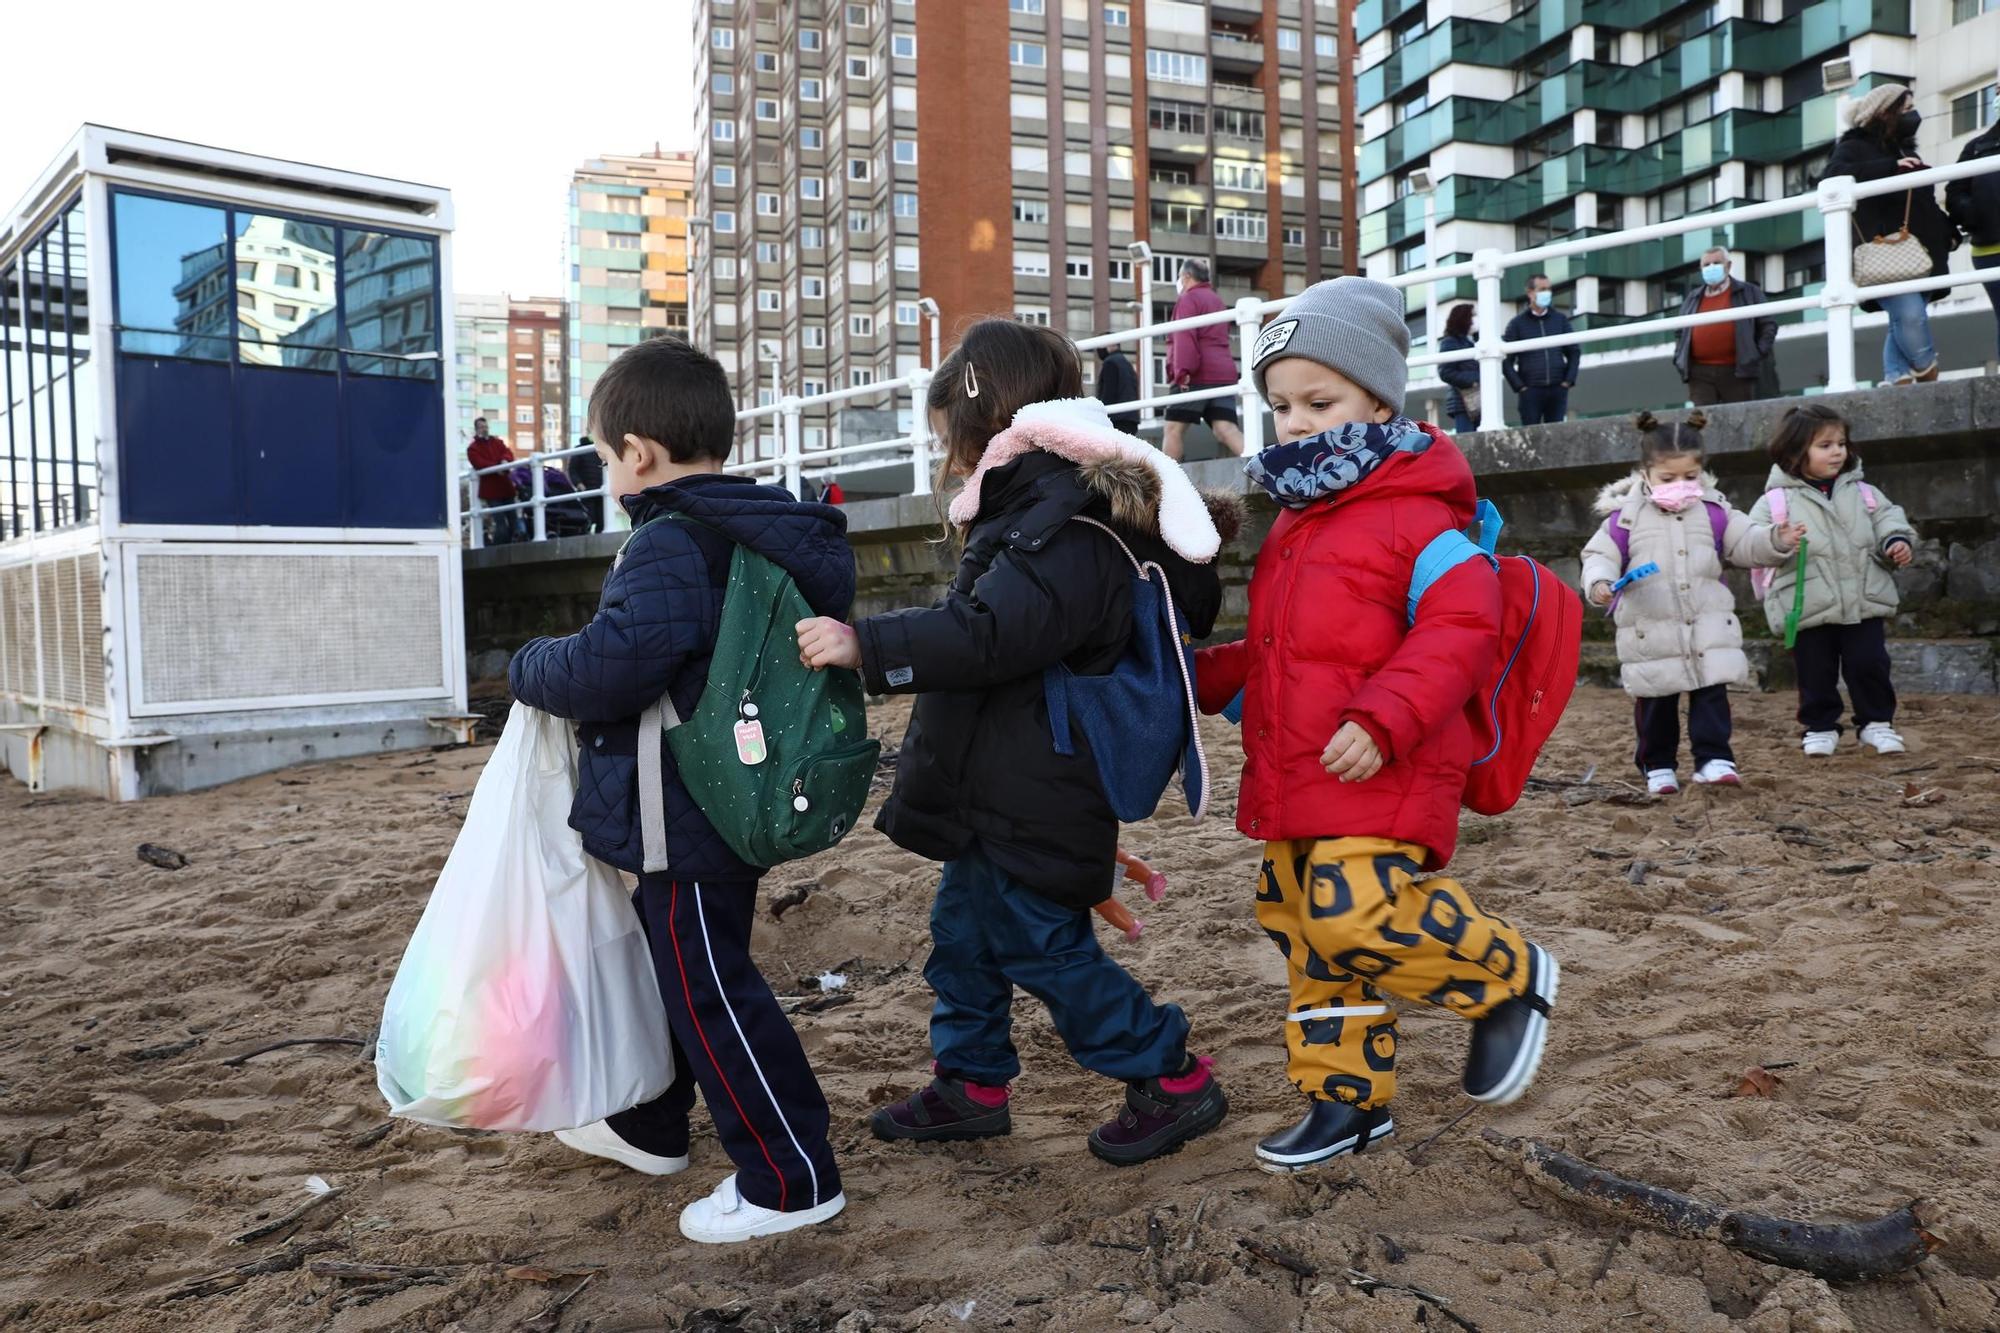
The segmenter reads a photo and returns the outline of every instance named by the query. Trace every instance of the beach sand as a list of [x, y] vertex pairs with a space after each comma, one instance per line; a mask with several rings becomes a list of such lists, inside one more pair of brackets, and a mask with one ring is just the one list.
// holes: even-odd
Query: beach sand
[[[1907, 700], [1908, 757], [1799, 758], [1789, 696], [1738, 695], [1738, 746], [1749, 787], [1651, 802], [1631, 790], [1629, 700], [1582, 690], [1537, 773], [1594, 785], [1537, 789], [1505, 817], [1468, 817], [1455, 873], [1562, 958], [1564, 984], [1540, 1081], [1515, 1107], [1479, 1111], [1416, 1153], [1468, 1103], [1456, 1087], [1467, 1033], [1454, 1017], [1405, 1008], [1396, 1137], [1365, 1156], [1292, 1178], [1255, 1171], [1250, 1145], [1302, 1109], [1282, 1073], [1282, 963], [1250, 915], [1258, 850], [1232, 829], [1236, 736], [1218, 722], [1206, 734], [1226, 781], [1213, 819], [1159, 818], [1126, 838], [1172, 880], [1164, 904], [1123, 895], [1148, 924], [1136, 945], [1101, 930], [1110, 951], [1188, 1013], [1234, 1104], [1222, 1129], [1153, 1165], [1118, 1171], [1087, 1155], [1083, 1135], [1114, 1108], [1122, 1089], [1073, 1066], [1036, 1003], [1020, 999], [1014, 1135], [994, 1142], [925, 1149], [875, 1143], [864, 1114], [926, 1078], [925, 919], [936, 872], [866, 829], [826, 856], [777, 870], [765, 895], [814, 886], [780, 921], [762, 911], [756, 948], [776, 991], [803, 998], [823, 970], [845, 972], [850, 1002], [796, 1019], [831, 1100], [850, 1207], [834, 1224], [727, 1250], [684, 1243], [675, 1217], [728, 1169], [703, 1118], [687, 1174], [655, 1181], [574, 1153], [546, 1136], [488, 1136], [387, 1121], [364, 1049], [404, 943], [450, 846], [488, 746], [335, 763], [124, 807], [0, 786], [0, 1329], [146, 1331], [520, 1329], [599, 1268], [559, 1316], [564, 1330], [1274, 1329], [1820, 1333], [2000, 1328], [2000, 962], [2000, 703], [1960, 697]], [[1871, 1218], [1919, 1196], [1944, 1247], [1911, 1275], [1839, 1288], [1696, 1241], [1670, 1239], [1553, 1199], [1480, 1147], [1481, 1128], [1537, 1137], [1616, 1171], [1739, 1207], [1819, 1220]], [[229, 1243], [306, 1202], [313, 1173], [344, 1192], [276, 1235]], [[344, 1035], [358, 1045], [292, 1047], [225, 1068], [222, 1060], [282, 1038]], [[1784, 1063], [1775, 1097], [1730, 1096], [1746, 1066]], [[373, 1281], [310, 1272], [313, 1263], [416, 1265]], [[266, 1259], [271, 1271], [177, 1295], [190, 1280]], [[178, 848], [190, 864], [169, 872], [136, 859], [141, 842]], [[1349, 1285], [1349, 1267], [1437, 1297]], [[901, 707], [882, 707], [875, 726], [899, 736]]]

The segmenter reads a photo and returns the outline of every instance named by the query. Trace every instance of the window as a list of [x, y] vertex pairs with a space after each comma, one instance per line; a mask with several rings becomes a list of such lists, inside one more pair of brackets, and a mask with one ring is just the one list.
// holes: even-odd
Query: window
[[1092, 259], [1087, 257], [1065, 259], [1065, 273], [1068, 278], [1089, 279], [1092, 275]]
[[895, 307], [895, 323], [900, 326], [917, 326], [920, 321], [920, 308], [915, 302], [898, 302]]
[[803, 345], [806, 349], [815, 350], [823, 349], [826, 344], [826, 331], [823, 326], [807, 325], [802, 328]]
[[905, 32], [898, 32], [892, 35], [892, 57], [902, 59], [913, 59], [916, 55], [916, 34]]
[[775, 99], [767, 99], [761, 98], [756, 100], [756, 117], [761, 121], [776, 122], [779, 118], [779, 102]]
[[823, 102], [823, 82], [818, 78], [802, 77], [799, 81], [799, 95], [801, 100], [807, 102]]
[[917, 144], [915, 140], [905, 139], [896, 139], [893, 144], [893, 152], [894, 162], [899, 165], [917, 165]]
[[1663, 138], [1679, 131], [1685, 127], [1713, 117], [1717, 111], [1717, 87], [1711, 87], [1666, 105], [1645, 118], [1645, 130], [1649, 140]]
[[2000, 0], [1954, 0], [1952, 20], [1954, 24], [1968, 22], [1977, 17], [1980, 13], [2000, 10]]
[[1219, 189], [1242, 191], [1262, 191], [1268, 188], [1265, 163], [1218, 159], [1213, 164], [1215, 186]]
[[1333, 34], [1323, 33], [1316, 33], [1314, 40], [1315, 56], [1322, 58], [1337, 58], [1337, 39]]
[[1268, 218], [1266, 213], [1231, 209], [1218, 209], [1215, 216], [1215, 234], [1219, 239], [1257, 242], [1261, 242], [1267, 239]]
[[1015, 317], [1021, 324], [1043, 327], [1048, 327], [1051, 321], [1049, 308], [1030, 306], [1017, 308]]
[[734, 78], [732, 73], [718, 72], [711, 77], [711, 89], [713, 94], [724, 96], [734, 95]]
[[736, 231], [736, 216], [734, 212], [729, 210], [718, 210], [713, 214], [712, 223], [714, 232], [725, 234], [730, 234]]
[[1297, 29], [1280, 27], [1277, 32], [1277, 47], [1282, 52], [1299, 52], [1302, 48], [1301, 32]]
[[1009, 0], [1009, 9], [1013, 12], [1034, 15], [1040, 15], [1045, 13], [1045, 7], [1044, 0]]
[[1049, 220], [1049, 207], [1046, 201], [1022, 199], [1015, 199], [1013, 207], [1013, 219], [1018, 223], [1034, 225], [1046, 225]]
[[1217, 135], [1249, 139], [1261, 142], [1265, 135], [1265, 117], [1262, 111], [1228, 107], [1217, 107], [1214, 113], [1214, 130]]
[[1807, 286], [1824, 282], [1824, 249], [1821, 243], [1815, 242], [1786, 252], [1784, 256], [1785, 290], [1797, 291]]
[[802, 199], [812, 201], [822, 200], [825, 196], [825, 179], [816, 175], [802, 175], [800, 179], [800, 194]]
[[800, 227], [799, 236], [799, 244], [802, 249], [823, 249], [825, 245], [825, 233], [823, 227], [816, 225], [805, 225]]
[[872, 21], [871, 6], [864, 4], [848, 4], [845, 8], [845, 19], [848, 26], [863, 28], [868, 27]]
[[825, 281], [823, 277], [811, 276], [804, 276], [801, 281], [801, 294], [804, 299], [820, 300], [825, 298]]
[[1107, 275], [1115, 283], [1129, 283], [1133, 281], [1134, 273], [1132, 259], [1107, 259]]
[[1830, 157], [1830, 148], [1813, 155], [1787, 164], [1784, 169], [1783, 191], [1786, 196], [1811, 192], [1824, 172]]
[[1647, 218], [1649, 223], [1672, 221], [1711, 206], [1715, 200], [1716, 177], [1711, 174], [1647, 197]]
[[895, 268], [900, 271], [915, 272], [919, 270], [919, 251], [916, 245], [896, 245], [894, 253]]
[[607, 248], [612, 250], [631, 251], [636, 251], [642, 248], [641, 238], [637, 233], [615, 232], [607, 235]]
[[850, 374], [850, 387], [863, 387], [871, 385], [875, 382], [874, 372], [869, 369], [851, 369]]
[[484, 356], [479, 359], [479, 368], [496, 370], [500, 369], [500, 359], [496, 356]]
[[758, 242], [756, 246], [756, 261], [760, 264], [777, 264], [780, 259], [780, 247], [774, 242]]
[[1010, 41], [1009, 46], [1009, 58], [1012, 65], [1031, 68], [1046, 68], [1046, 52], [1043, 44], [1023, 41]]
[[283, 321], [295, 321], [299, 319], [300, 305], [285, 303], [274, 303], [273, 312], [276, 319]]
[[714, 185], [719, 188], [735, 188], [735, 168], [730, 165], [717, 164], [714, 168]]
[[1305, 244], [1305, 229], [1301, 226], [1287, 226], [1283, 228], [1282, 238], [1283, 244], [1288, 248], [1303, 248]]
[[[802, 379], [802, 397], [818, 397], [826, 392], [826, 383], [822, 379]], [[805, 448], [816, 448], [824, 446], [824, 435], [823, 428], [807, 427], [806, 432]]]
[[1990, 85], [1951, 99], [1951, 133], [1954, 137], [1976, 133], [1993, 124], [1996, 118], [1996, 93], [2000, 91], [2000, 85]]
[[734, 280], [738, 275], [738, 266], [737, 259], [733, 256], [720, 256], [713, 259], [714, 275], [719, 280]]
[[736, 135], [736, 127], [733, 121], [719, 121], [712, 123], [711, 132], [713, 140], [719, 142], [734, 142]]
[[918, 197], [915, 193], [899, 192], [894, 195], [893, 208], [895, 217], [914, 218], [918, 216]]
[[[515, 409], [515, 421], [517, 425], [533, 425], [535, 417], [534, 408], [530, 406], [520, 406]], [[529, 447], [532, 453], [533, 437], [528, 435]]]
[[851, 335], [857, 337], [871, 337], [874, 332], [874, 323], [873, 316], [869, 314], [851, 314], [849, 321], [849, 330]]
[[779, 196], [774, 193], [759, 192], [756, 196], [756, 211], [759, 216], [777, 216], [780, 211], [780, 203]]
[[1698, 34], [1714, 26], [1717, 21], [1717, 7], [1711, 4], [1686, 11], [1646, 31], [1644, 35], [1643, 58], [1650, 60], [1686, 43]]
[[1150, 102], [1148, 113], [1148, 124], [1151, 129], [1191, 135], [1205, 135], [1207, 128], [1207, 111], [1201, 105], [1162, 99]]
[[867, 81], [871, 76], [871, 62], [867, 56], [851, 56], [847, 59], [846, 66], [847, 77], [851, 80]]
[[766, 289], [757, 292], [757, 308], [760, 312], [769, 313], [777, 313], [782, 309], [780, 293], [774, 290]]
[[1395, 103], [1393, 107], [1393, 123], [1399, 125], [1429, 109], [1428, 89], [1420, 89], [1409, 96]]
[[850, 157], [847, 164], [847, 177], [850, 181], [863, 182], [870, 180], [872, 164], [868, 158]]
[[256, 298], [253, 292], [238, 289], [236, 305], [241, 309], [247, 309], [254, 310], [256, 306]]
[[1017, 249], [1014, 254], [1013, 270], [1016, 275], [1047, 277], [1050, 272], [1049, 255], [1045, 252], [1036, 252]]
[[759, 51], [755, 56], [755, 69], [761, 73], [776, 73], [780, 70], [776, 53]]
[[1201, 55], [1176, 51], [1148, 48], [1146, 55], [1148, 77], [1164, 82], [1200, 86], [1208, 84], [1207, 58]]
[[301, 270], [297, 265], [280, 263], [276, 265], [273, 282], [275, 286], [281, 287], [296, 288], [300, 286]]
[[851, 235], [870, 232], [873, 228], [873, 215], [867, 212], [857, 211], [848, 213], [848, 229]]
[[823, 149], [824, 143], [823, 131], [816, 127], [801, 127], [799, 133], [800, 148], [805, 151], [818, 151]]
[[817, 52], [821, 50], [823, 45], [823, 34], [817, 29], [801, 28], [798, 34], [798, 47], [803, 52]]
[[1421, 270], [1428, 267], [1427, 249], [1422, 239], [1397, 247], [1395, 253], [1397, 273], [1403, 274]]
[[1187, 233], [1204, 233], [1208, 230], [1207, 209], [1202, 205], [1154, 202], [1150, 214], [1155, 225], [1166, 230]]
[[735, 34], [732, 30], [720, 28], [711, 30], [711, 44], [713, 48], [725, 50], [733, 49], [735, 44]]
[[1123, 4], [1106, 4], [1103, 8], [1104, 25], [1108, 28], [1130, 28], [1130, 11], [1128, 6]]

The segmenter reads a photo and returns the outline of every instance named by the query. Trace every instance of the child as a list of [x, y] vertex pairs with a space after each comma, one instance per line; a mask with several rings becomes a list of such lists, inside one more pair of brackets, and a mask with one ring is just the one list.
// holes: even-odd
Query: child
[[873, 1114], [870, 1128], [882, 1140], [967, 1140], [1011, 1132], [1008, 1085], [1021, 1068], [1009, 1034], [1015, 985], [1047, 1004], [1057, 1030], [1081, 1066], [1128, 1084], [1125, 1109], [1087, 1137], [1090, 1151], [1114, 1165], [1136, 1164], [1171, 1151], [1222, 1122], [1228, 1103], [1206, 1060], [1188, 1054], [1189, 1023], [1178, 1006], [1159, 1004], [1098, 945], [1090, 911], [1115, 885], [1118, 827], [1085, 736], [1074, 728], [1075, 754], [1056, 753], [1045, 696], [1044, 670], [1060, 663], [1084, 675], [1112, 670], [1133, 635], [1130, 561], [1110, 535], [1081, 518], [1110, 526], [1140, 561], [1158, 561], [1191, 634], [1206, 636], [1220, 607], [1217, 525], [1178, 465], [1137, 439], [1113, 431], [1101, 403], [1083, 398], [1078, 353], [1058, 332], [991, 318], [975, 324], [932, 379], [927, 404], [950, 473], [967, 480], [949, 509], [964, 550], [952, 587], [935, 606], [873, 616], [851, 627], [825, 617], [798, 625], [801, 658], [809, 665], [860, 668], [871, 692], [917, 695], [893, 790], [876, 825], [902, 848], [945, 865], [931, 915], [933, 949], [924, 972], [936, 996], [930, 1030], [935, 1077], [926, 1088]]
[[1466, 561], [1428, 587], [1410, 624], [1407, 599], [1417, 555], [1438, 534], [1470, 525], [1476, 501], [1472, 471], [1445, 433], [1403, 417], [1408, 335], [1401, 292], [1382, 283], [1350, 275], [1312, 286], [1253, 345], [1252, 368], [1272, 411], [1279, 441], [1245, 466], [1283, 507], [1256, 560], [1246, 638], [1199, 655], [1202, 708], [1213, 713], [1244, 690], [1239, 830], [1267, 843], [1255, 911], [1289, 965], [1291, 1003], [1286, 1015], [1290, 1078], [1311, 1103], [1301, 1122], [1257, 1144], [1259, 1166], [1293, 1172], [1363, 1148], [1392, 1132], [1396, 1027], [1388, 996], [1427, 1001], [1474, 1020], [1463, 1088], [1478, 1100], [1504, 1105], [1525, 1091], [1539, 1064], [1559, 975], [1555, 958], [1502, 919], [1482, 911], [1455, 880], [1417, 877], [1449, 863], [1476, 739], [1465, 706], [1498, 670], [1502, 594], [1490, 563]]
[[[1705, 469], [1704, 414], [1697, 409], [1682, 425], [1662, 424], [1649, 412], [1638, 415], [1640, 454], [1636, 471], [1600, 491], [1595, 511], [1609, 516], [1583, 549], [1582, 584], [1592, 603], [1614, 609], [1623, 686], [1634, 698], [1638, 765], [1653, 795], [1676, 795], [1680, 695], [1688, 697], [1688, 725], [1698, 785], [1741, 785], [1730, 744], [1731, 718], [1726, 686], [1749, 677], [1734, 595], [1723, 579], [1724, 564], [1776, 566], [1796, 547], [1800, 528], [1757, 524], [1731, 507]], [[1657, 570], [1614, 592], [1614, 584], [1649, 565]]]
[[[673, 1040], [676, 1083], [654, 1101], [558, 1136], [567, 1145], [653, 1175], [671, 1175], [688, 1167], [689, 1113], [698, 1086], [736, 1173], [680, 1214], [682, 1234], [699, 1242], [731, 1242], [787, 1231], [834, 1217], [846, 1203], [828, 1138], [829, 1110], [800, 1043], [748, 953], [759, 870], [738, 860], [695, 805], [660, 734], [640, 735], [639, 715], [668, 693], [683, 716], [691, 715], [705, 683], [735, 544], [746, 545], [787, 569], [814, 608], [840, 614], [851, 604], [855, 575], [841, 511], [795, 501], [787, 492], [721, 474], [736, 435], [732, 399], [722, 367], [681, 339], [661, 336], [626, 349], [598, 381], [591, 397], [592, 430], [611, 487], [637, 528], [609, 573], [596, 616], [576, 635], [530, 642], [511, 660], [510, 684], [520, 702], [580, 723], [579, 787], [570, 818], [590, 855], [635, 874], [643, 868], [637, 771], [639, 746], [661, 746], [670, 874], [640, 874], [636, 903], [651, 944]], [[676, 512], [693, 521], [649, 521]]]
[[1831, 408], [1811, 403], [1789, 407], [1768, 445], [1773, 464], [1765, 494], [1752, 509], [1752, 521], [1770, 522], [1778, 510], [1805, 531], [1807, 568], [1802, 597], [1798, 593], [1797, 569], [1781, 565], [1764, 599], [1765, 612], [1773, 632], [1782, 636], [1796, 611], [1798, 631], [1794, 651], [1805, 756], [1824, 757], [1834, 754], [1840, 735], [1840, 679], [1845, 678], [1861, 742], [1883, 755], [1904, 753], [1905, 743], [1893, 725], [1896, 701], [1885, 637], [1885, 619], [1896, 611], [1900, 598], [1891, 570], [1909, 566], [1915, 554], [1915, 533], [1901, 509], [1863, 479], [1860, 457], [1849, 448], [1847, 422]]

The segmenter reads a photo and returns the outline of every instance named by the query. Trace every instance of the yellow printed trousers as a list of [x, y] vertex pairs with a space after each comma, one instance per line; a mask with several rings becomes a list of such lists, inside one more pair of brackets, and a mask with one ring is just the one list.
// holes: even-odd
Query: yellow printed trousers
[[1257, 919], [1287, 959], [1292, 1004], [1285, 1023], [1291, 1081], [1308, 1096], [1371, 1108], [1387, 1102], [1395, 1092], [1396, 1018], [1389, 997], [1431, 1003], [1475, 1020], [1525, 990], [1528, 968], [1526, 942], [1509, 922], [1480, 910], [1460, 883], [1442, 876], [1416, 882], [1427, 853], [1421, 846], [1380, 838], [1352, 837], [1268, 843], [1256, 903]]

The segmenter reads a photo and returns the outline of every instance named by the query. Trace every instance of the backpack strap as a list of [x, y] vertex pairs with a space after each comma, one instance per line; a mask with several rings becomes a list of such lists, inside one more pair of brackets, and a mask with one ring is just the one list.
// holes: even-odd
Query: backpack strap
[[1719, 556], [1724, 552], [1726, 545], [1726, 535], [1729, 522], [1729, 512], [1726, 505], [1713, 501], [1704, 501], [1709, 516], [1714, 542]]
[[1867, 511], [1871, 516], [1876, 512], [1879, 506], [1879, 495], [1870, 484], [1864, 481], [1856, 483], [1861, 493]]
[[683, 724], [670, 695], [664, 693], [660, 700], [642, 712], [638, 732], [637, 778], [639, 793], [644, 873], [661, 873], [669, 870], [664, 802], [664, 780], [661, 750], [666, 732]]
[[1487, 549], [1460, 530], [1449, 529], [1431, 540], [1418, 555], [1413, 567], [1406, 603], [1406, 624], [1414, 625], [1421, 599], [1428, 588], [1461, 564], [1474, 559], [1484, 559], [1498, 569], [1497, 558]]
[[1774, 525], [1783, 526], [1788, 523], [1788, 502], [1783, 487], [1766, 492], [1767, 507]]
[[[1060, 686], [1051, 688], [1045, 683], [1045, 692], [1055, 750], [1060, 756], [1073, 756], [1075, 752], [1070, 722], [1068, 691]], [[1111, 538], [1132, 566], [1135, 576], [1142, 581], [1150, 581], [1147, 569], [1159, 567], [1149, 562], [1141, 562], [1114, 529], [1100, 521], [1080, 515], [1072, 515], [1070, 521], [1094, 527]], [[1160, 570], [1163, 591], [1165, 586], [1164, 570]]]
[[1631, 537], [1630, 531], [1619, 521], [1620, 515], [1617, 511], [1607, 517], [1604, 527], [1620, 556], [1620, 569], [1622, 573], [1630, 563], [1630, 553]]

